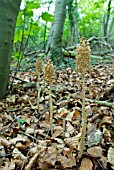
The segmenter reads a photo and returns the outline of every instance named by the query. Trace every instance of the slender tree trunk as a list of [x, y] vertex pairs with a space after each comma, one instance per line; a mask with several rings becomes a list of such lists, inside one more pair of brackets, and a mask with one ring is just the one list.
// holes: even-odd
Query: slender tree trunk
[[75, 44], [73, 43], [77, 44], [78, 42], [78, 5], [77, 0], [75, 0], [75, 2], [73, 5], [74, 0], [69, 0], [68, 3], [68, 10], [69, 16], [70, 26], [70, 30], [71, 44]]
[[6, 95], [7, 91], [9, 77], [10, 67], [11, 55], [13, 47], [13, 42], [15, 27], [16, 25], [16, 21], [18, 14], [20, 8], [21, 0], [0, 0], [0, 99], [1, 99]]
[[113, 30], [114, 20], [114, 16], [111, 20], [109, 27], [109, 34], [111, 34]]
[[75, 0], [75, 44], [78, 44], [79, 31], [78, 30], [78, 4], [77, 0]]
[[70, 29], [70, 35], [69, 33], [70, 39], [70, 44], [69, 42], [70, 45], [74, 44], [75, 38], [75, 23], [74, 14], [74, 10], [73, 1], [75, 0], [68, 0], [68, 13], [69, 17]]
[[105, 39], [107, 42], [107, 38], [106, 35], [107, 37], [108, 33], [108, 27], [110, 16], [111, 8], [111, 4], [112, 0], [109, 0], [108, 4], [108, 8], [106, 17], [106, 21], [104, 18], [104, 38], [105, 36], [106, 38]]
[[[44, 35], [44, 50], [45, 52], [46, 44], [46, 39], [47, 27], [48, 22], [46, 20], [45, 24]], [[52, 0], [50, 0], [48, 6], [48, 11], [49, 13], [51, 2], [52, 4]]]
[[47, 58], [50, 57], [53, 61], [55, 64], [59, 65], [61, 63], [62, 59], [62, 38], [64, 26], [64, 24], [66, 16], [66, 10], [67, 0], [56, 0], [55, 7], [55, 22], [53, 23], [52, 24], [50, 32], [48, 39], [47, 48], [46, 47]]

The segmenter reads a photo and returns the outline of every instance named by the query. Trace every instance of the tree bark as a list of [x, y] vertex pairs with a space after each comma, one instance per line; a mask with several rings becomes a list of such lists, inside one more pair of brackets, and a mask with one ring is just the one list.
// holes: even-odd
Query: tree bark
[[111, 4], [112, 0], [109, 0], [108, 4], [108, 8], [106, 16], [106, 21], [104, 18], [104, 23], [105, 21], [104, 26], [104, 37], [107, 37], [105, 39], [107, 42], [108, 29], [109, 22], [111, 9]]
[[78, 14], [79, 16], [78, 11], [78, 4], [77, 0], [75, 0], [75, 44], [78, 44], [79, 31], [78, 30]]
[[54, 63], [55, 64], [59, 65], [61, 63], [62, 59], [62, 38], [64, 26], [64, 24], [66, 16], [66, 12], [67, 0], [56, 0], [55, 7], [55, 22], [53, 23], [52, 24], [50, 32], [48, 39], [46, 51], [47, 55], [47, 58], [51, 58]]
[[77, 0], [75, 0], [75, 1], [74, 5], [73, 2], [74, 0], [69, 0], [68, 3], [68, 10], [70, 25], [70, 32], [71, 36], [70, 34], [71, 40], [70, 39], [71, 43], [72, 44], [78, 44], [78, 5]]
[[69, 0], [68, 3], [68, 13], [69, 17], [70, 29], [70, 36], [69, 34], [70, 38], [70, 44], [68, 45], [72, 45], [74, 43], [75, 39], [75, 27], [74, 14], [74, 10], [73, 1], [75, 0]]
[[10, 67], [11, 55], [13, 47], [13, 43], [14, 33], [16, 25], [16, 22], [18, 14], [20, 8], [21, 0], [0, 0], [0, 99], [1, 99], [6, 95], [7, 91], [9, 76], [10, 71]]

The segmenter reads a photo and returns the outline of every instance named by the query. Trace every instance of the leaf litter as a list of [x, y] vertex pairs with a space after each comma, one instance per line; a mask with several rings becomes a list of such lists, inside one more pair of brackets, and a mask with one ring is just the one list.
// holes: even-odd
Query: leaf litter
[[[86, 100], [86, 111], [88, 115], [88, 119], [86, 139], [84, 152], [82, 157], [79, 162], [77, 158], [78, 154], [78, 148], [81, 135], [80, 131], [81, 129], [82, 96], [81, 91], [81, 80], [79, 74], [71, 68], [67, 68], [63, 71], [59, 70], [59, 69], [55, 71], [56, 77], [54, 84], [52, 87], [53, 113], [53, 134], [50, 133], [50, 121], [49, 105], [48, 84], [42, 81], [40, 82], [41, 86], [41, 94], [39, 108], [37, 106], [37, 91], [35, 83], [37, 80], [35, 72], [19, 72], [17, 76], [26, 79], [28, 83], [22, 84], [20, 81], [16, 80], [12, 93], [7, 96], [6, 99], [0, 101], [0, 170], [8, 169], [9, 170], [32, 170], [63, 169], [76, 169], [85, 170], [114, 169], [114, 89], [114, 68], [113, 64], [107, 65], [99, 65], [93, 66], [90, 75], [86, 75], [89, 79], [86, 83], [86, 98], [90, 100]], [[95, 100], [107, 101], [112, 104], [108, 107], [105, 102], [101, 104]]]

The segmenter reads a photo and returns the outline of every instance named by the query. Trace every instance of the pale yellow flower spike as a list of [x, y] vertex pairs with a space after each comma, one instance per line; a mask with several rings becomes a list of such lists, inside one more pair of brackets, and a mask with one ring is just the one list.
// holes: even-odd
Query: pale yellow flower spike
[[40, 83], [40, 74], [42, 71], [42, 59], [40, 58], [38, 58], [36, 63], [36, 67], [37, 81], [37, 93], [38, 91], [37, 96], [37, 107], [39, 108], [40, 94], [41, 90]]
[[44, 74], [45, 80], [49, 83], [50, 87], [49, 91], [50, 105], [50, 124], [51, 134], [53, 134], [53, 126], [52, 128], [53, 124], [53, 107], [52, 96], [52, 92], [51, 85], [53, 84], [54, 76], [54, 68], [53, 64], [52, 64], [50, 59], [49, 58], [46, 62], [46, 64], [44, 70]]
[[80, 39], [80, 44], [77, 48], [76, 53], [76, 65], [77, 71], [81, 73], [82, 77], [82, 124], [81, 137], [79, 145], [79, 153], [78, 158], [80, 159], [82, 156], [85, 144], [86, 126], [87, 128], [87, 117], [85, 109], [85, 74], [88, 72], [90, 72], [91, 59], [90, 56], [90, 47], [86, 40], [83, 38]]

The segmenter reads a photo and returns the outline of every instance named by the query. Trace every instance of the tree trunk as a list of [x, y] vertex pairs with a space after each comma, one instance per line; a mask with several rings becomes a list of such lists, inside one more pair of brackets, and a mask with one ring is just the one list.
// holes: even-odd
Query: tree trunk
[[75, 44], [73, 43], [78, 44], [78, 5], [77, 0], [75, 0], [75, 1], [74, 5], [73, 2], [74, 0], [69, 0], [68, 3], [68, 10], [70, 25], [70, 32], [71, 36], [70, 34], [71, 39], [70, 37], [71, 41], [71, 44], [69, 45], [71, 45]]
[[114, 16], [111, 20], [109, 27], [109, 34], [111, 34], [113, 30], [114, 20]]
[[79, 31], [78, 30], [78, 4], [77, 0], [75, 0], [75, 44], [78, 44]]
[[75, 27], [74, 14], [74, 10], [73, 1], [75, 0], [69, 0], [68, 3], [68, 13], [69, 17], [70, 29], [70, 35], [69, 33], [70, 39], [69, 46], [73, 45], [75, 40]]
[[55, 7], [55, 22], [53, 23], [52, 24], [50, 32], [48, 39], [46, 53], [47, 53], [47, 57], [51, 58], [54, 63], [55, 64], [59, 65], [61, 63], [62, 59], [62, 38], [64, 26], [64, 24], [66, 16], [66, 10], [67, 0], [56, 0]]
[[108, 4], [108, 8], [106, 16], [106, 21], [104, 18], [104, 37], [107, 37], [105, 39], [107, 42], [108, 29], [109, 22], [111, 9], [111, 4], [112, 0], [109, 0]]
[[0, 0], [0, 99], [1, 99], [6, 95], [7, 91], [9, 77], [10, 67], [11, 55], [13, 47], [13, 42], [15, 27], [16, 25], [16, 21], [18, 14], [20, 8], [21, 0]]

